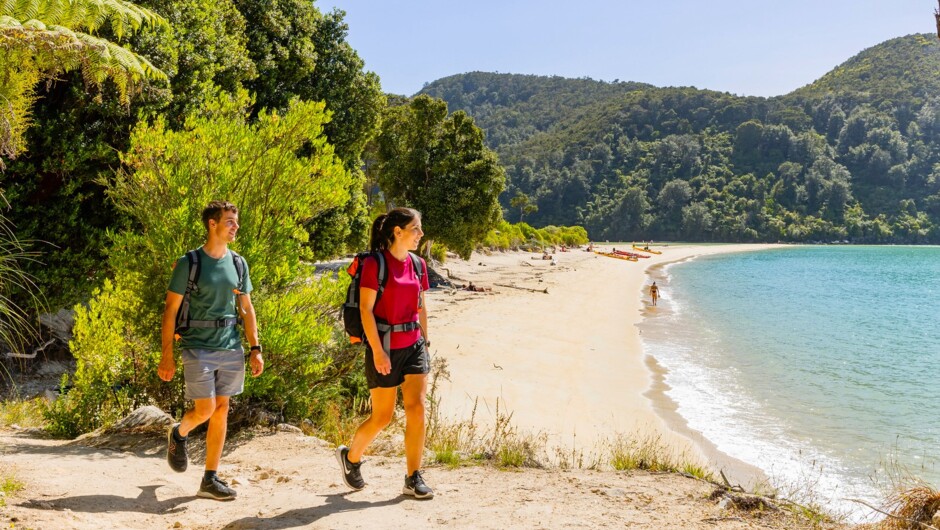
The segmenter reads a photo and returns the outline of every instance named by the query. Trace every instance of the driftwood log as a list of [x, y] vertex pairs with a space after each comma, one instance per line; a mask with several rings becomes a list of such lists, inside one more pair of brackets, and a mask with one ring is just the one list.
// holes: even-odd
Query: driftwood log
[[537, 289], [505, 284], [501, 284], [497, 283], [493, 285], [503, 287], [510, 288], [527, 291], [540, 293], [549, 294], [547, 288], [541, 289]]

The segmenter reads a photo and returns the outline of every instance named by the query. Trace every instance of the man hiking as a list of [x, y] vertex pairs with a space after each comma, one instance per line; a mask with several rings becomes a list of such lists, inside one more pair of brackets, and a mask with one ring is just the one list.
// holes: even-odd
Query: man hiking
[[173, 471], [184, 472], [188, 467], [187, 436], [198, 425], [209, 421], [206, 437], [205, 472], [197, 496], [218, 500], [233, 500], [237, 494], [217, 474], [226, 434], [230, 397], [243, 392], [245, 375], [245, 356], [237, 325], [243, 323], [250, 350], [251, 375], [256, 377], [262, 373], [264, 364], [262, 358], [255, 312], [250, 297], [252, 286], [244, 259], [228, 249], [228, 244], [234, 241], [239, 227], [237, 206], [225, 201], [213, 201], [203, 210], [202, 219], [207, 231], [207, 241], [201, 248], [189, 252], [176, 262], [167, 294], [162, 322], [162, 356], [157, 375], [166, 382], [175, 376], [174, 338], [180, 339], [185, 385], [185, 397], [195, 403], [168, 432], [167, 460]]

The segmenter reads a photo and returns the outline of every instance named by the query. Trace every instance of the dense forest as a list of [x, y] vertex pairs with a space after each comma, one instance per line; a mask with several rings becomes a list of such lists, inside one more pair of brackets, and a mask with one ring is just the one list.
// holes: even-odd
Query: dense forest
[[940, 46], [935, 35], [917, 34], [890, 40], [858, 54], [810, 85], [775, 98], [746, 97], [689, 87], [663, 89], [639, 83], [475, 72], [443, 78], [427, 85], [421, 92], [445, 100], [452, 111], [465, 110], [486, 132], [488, 145], [496, 151], [507, 172], [507, 191], [500, 197], [507, 219], [539, 225], [584, 225], [592, 238], [601, 240], [674, 239], [701, 241], [850, 241], [856, 243], [940, 243]]
[[[146, 403], [180, 414], [186, 405], [181, 376], [168, 385], [155, 375], [164, 348], [160, 326], [170, 273], [180, 255], [205, 243], [206, 230], [199, 213], [211, 200], [226, 199], [238, 205], [240, 229], [232, 247], [249, 263], [255, 310], [262, 327], [267, 361], [280, 369], [249, 380], [233, 409], [261, 409], [285, 418], [320, 418], [325, 425], [342, 409], [358, 415], [357, 403], [368, 403], [368, 389], [357, 365], [361, 353], [343, 334], [337, 322], [349, 275], [317, 274], [311, 263], [364, 249], [373, 216], [393, 205], [421, 209], [426, 228], [420, 251], [442, 257], [450, 250], [465, 257], [497, 228], [506, 235], [492, 244], [587, 242], [583, 228], [532, 231], [527, 225], [511, 227], [502, 220], [498, 197], [504, 189], [505, 173], [472, 118], [431, 97], [389, 98], [348, 41], [343, 11], [322, 12], [307, 0], [142, 0], [139, 4], [90, 0], [28, 0], [0, 4], [0, 241], [0, 351], [38, 353], [54, 342], [77, 363], [59, 384], [68, 393], [42, 407], [49, 432], [68, 437], [103, 426]], [[41, 313], [71, 307], [71, 337], [50, 340]], [[14, 360], [0, 363], [8, 375]], [[28, 371], [29, 360], [15, 367]]]

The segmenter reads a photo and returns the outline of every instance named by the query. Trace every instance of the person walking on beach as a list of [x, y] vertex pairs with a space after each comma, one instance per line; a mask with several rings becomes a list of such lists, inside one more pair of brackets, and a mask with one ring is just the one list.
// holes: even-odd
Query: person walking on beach
[[[335, 452], [346, 485], [358, 491], [366, 485], [360, 470], [362, 456], [373, 440], [391, 421], [396, 404], [397, 388], [401, 386], [406, 422], [404, 446], [406, 455], [407, 472], [402, 493], [423, 500], [433, 497], [433, 491], [424, 481], [421, 470], [425, 439], [425, 402], [429, 369], [427, 313], [423, 293], [428, 289], [427, 266], [423, 259], [413, 260], [410, 251], [416, 250], [423, 234], [420, 213], [410, 208], [396, 208], [375, 218], [371, 229], [370, 250], [374, 253], [381, 253], [387, 268], [387, 280], [383, 290], [378, 284], [378, 258], [371, 256], [363, 260], [360, 284], [360, 314], [366, 338], [365, 373], [371, 396], [371, 415], [358, 428], [349, 447], [341, 444]], [[420, 280], [416, 270], [417, 262], [421, 268]], [[379, 325], [387, 331], [380, 334]]]
[[652, 305], [655, 306], [657, 305], [657, 301], [659, 297], [659, 289], [655, 280], [649, 288], [650, 297], [652, 302]]
[[[218, 500], [233, 500], [237, 493], [217, 475], [226, 433], [230, 397], [243, 392], [245, 376], [245, 356], [237, 325], [243, 322], [250, 349], [251, 376], [258, 377], [263, 371], [264, 366], [255, 312], [250, 297], [252, 286], [244, 259], [227, 248], [235, 238], [239, 227], [237, 206], [225, 201], [211, 201], [203, 211], [202, 218], [207, 231], [207, 242], [200, 248], [189, 252], [177, 261], [169, 285], [162, 322], [162, 356], [158, 369], [158, 376], [169, 383], [175, 375], [174, 338], [180, 339], [186, 399], [193, 400], [194, 406], [185, 413], [180, 422], [169, 428], [167, 436], [167, 461], [173, 471], [184, 472], [188, 467], [187, 436], [198, 425], [209, 421], [206, 437], [205, 471], [197, 496]], [[177, 325], [177, 317], [183, 307], [182, 321]]]

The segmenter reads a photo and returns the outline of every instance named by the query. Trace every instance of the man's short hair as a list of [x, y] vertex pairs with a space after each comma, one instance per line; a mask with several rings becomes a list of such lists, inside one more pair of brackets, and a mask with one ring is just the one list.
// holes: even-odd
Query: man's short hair
[[208, 223], [210, 219], [220, 222], [222, 217], [222, 213], [226, 211], [238, 214], [238, 208], [233, 204], [227, 201], [217, 201], [219, 200], [210, 202], [202, 212], [202, 219], [206, 230], [210, 229]]

